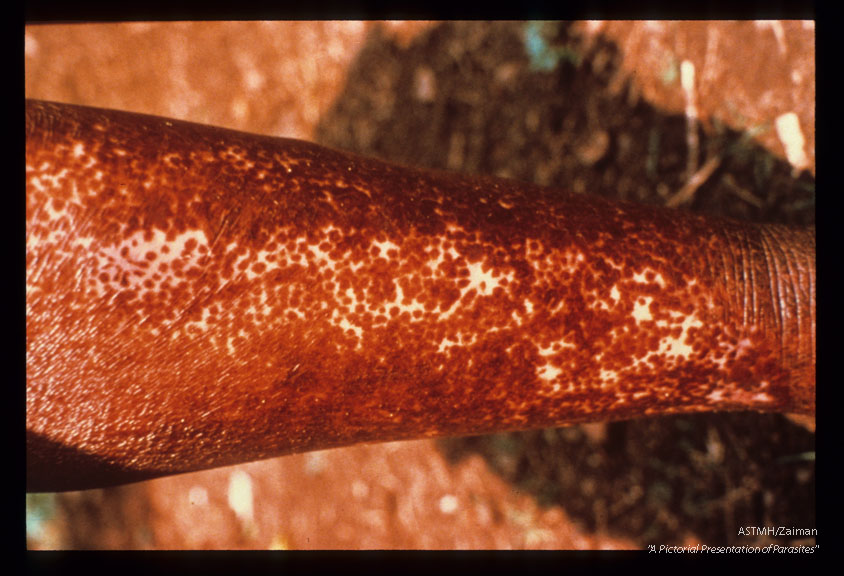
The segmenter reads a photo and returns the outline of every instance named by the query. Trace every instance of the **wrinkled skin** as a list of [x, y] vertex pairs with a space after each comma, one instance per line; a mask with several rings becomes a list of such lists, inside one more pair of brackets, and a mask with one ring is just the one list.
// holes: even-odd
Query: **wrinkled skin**
[[815, 230], [755, 225], [606, 201], [506, 180], [482, 179], [403, 168], [293, 140], [269, 138], [137, 114], [27, 101], [27, 490], [50, 491], [89, 488], [353, 443], [546, 427], [581, 421], [712, 410], [749, 410], [814, 414]]

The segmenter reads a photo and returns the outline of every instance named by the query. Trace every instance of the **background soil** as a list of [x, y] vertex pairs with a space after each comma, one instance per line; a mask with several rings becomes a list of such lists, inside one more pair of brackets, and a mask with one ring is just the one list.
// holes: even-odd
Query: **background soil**
[[[815, 36], [813, 22], [365, 23], [346, 22], [238, 23], [27, 26], [26, 31], [26, 97], [145, 112], [268, 134], [298, 137], [407, 164], [498, 175], [631, 201], [664, 205], [701, 167], [718, 165], [681, 208], [753, 221], [814, 225]], [[814, 538], [739, 535], [741, 526], [815, 528], [814, 434], [781, 416], [743, 413], [658, 418], [481, 437], [360, 446], [299, 455], [104, 490], [27, 497], [27, 544], [33, 548], [641, 548], [651, 544], [815, 544]], [[688, 95], [681, 82], [684, 60], [695, 68], [694, 96], [700, 123], [689, 140]], [[776, 120], [792, 112], [806, 143], [781, 135]]]

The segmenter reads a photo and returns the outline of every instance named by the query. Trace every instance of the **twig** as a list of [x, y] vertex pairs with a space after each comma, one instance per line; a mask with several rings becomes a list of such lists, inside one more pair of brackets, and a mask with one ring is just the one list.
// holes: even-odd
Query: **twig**
[[738, 185], [738, 184], [730, 174], [724, 176], [724, 182], [734, 194], [744, 201], [758, 208], [764, 208], [764, 201], [748, 190]]
[[690, 181], [697, 171], [699, 150], [698, 125], [698, 113], [695, 90], [695, 68], [693, 63], [688, 60], [684, 60], [681, 64], [680, 70], [681, 82], [682, 88], [684, 92], [686, 101], [685, 113], [687, 121], [687, 177]]
[[665, 206], [673, 208], [689, 202], [693, 198], [696, 191], [712, 174], [719, 166], [721, 162], [721, 156], [714, 156], [709, 159], [686, 183], [675, 195], [668, 199]]

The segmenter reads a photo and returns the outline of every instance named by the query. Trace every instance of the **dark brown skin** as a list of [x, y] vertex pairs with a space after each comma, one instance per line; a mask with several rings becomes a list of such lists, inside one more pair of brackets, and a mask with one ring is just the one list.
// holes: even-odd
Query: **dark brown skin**
[[482, 179], [403, 168], [298, 141], [270, 138], [137, 114], [27, 101], [27, 491], [51, 491], [92, 488], [298, 452], [357, 443], [547, 427], [579, 422], [696, 411], [745, 410], [815, 414], [815, 230], [753, 225], [578, 196], [508, 180]]

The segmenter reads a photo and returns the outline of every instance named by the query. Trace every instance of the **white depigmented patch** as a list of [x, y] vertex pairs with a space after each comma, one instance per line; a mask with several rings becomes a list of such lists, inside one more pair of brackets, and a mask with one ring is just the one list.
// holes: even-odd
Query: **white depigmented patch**
[[[203, 308], [201, 312], [202, 315], [200, 320], [194, 321], [186, 322], [184, 326], [185, 330], [187, 330], [191, 328], [195, 328], [202, 331], [206, 331], [208, 328], [208, 321], [211, 316], [209, 308]], [[166, 321], [164, 325], [168, 324]]]
[[447, 253], [453, 258], [457, 258], [460, 254], [452, 247], [446, 251], [442, 251], [437, 248], [436, 250], [437, 254], [436, 258], [429, 260], [426, 264], [433, 272], [437, 272], [439, 268], [445, 261], [445, 254]]
[[358, 339], [360, 339], [362, 335], [363, 329], [360, 327], [355, 325], [348, 321], [345, 317], [341, 318], [339, 312], [335, 309], [332, 314], [331, 320], [333, 324], [340, 327], [345, 331], [349, 330], [353, 331]]
[[288, 308], [283, 312], [287, 313], [291, 312], [296, 315], [299, 319], [304, 319], [305, 317], [304, 311], [300, 310], [302, 309], [290, 307], [292, 308]]
[[[255, 252], [248, 252], [241, 255], [237, 258], [234, 264], [235, 271], [239, 269], [240, 265], [244, 262], [250, 263], [242, 272], [248, 280], [252, 281], [267, 273], [280, 268], [280, 263], [272, 260], [279, 258], [280, 254], [264, 250], [260, 250]], [[256, 271], [256, 264], [263, 264], [264, 268], [260, 273]]]
[[336, 262], [332, 259], [328, 253], [324, 252], [316, 245], [309, 245], [308, 250], [313, 253], [315, 258], [319, 262], [325, 263], [329, 269], [336, 270]]
[[585, 257], [582, 253], [574, 251], [562, 251], [556, 248], [546, 251], [542, 244], [536, 240], [531, 240], [525, 243], [525, 258], [530, 265], [534, 268], [540, 278], [546, 278], [550, 280], [558, 277], [560, 272], [575, 273], [585, 261]]
[[[351, 300], [351, 303], [348, 304], [348, 309], [354, 310], [358, 305], [364, 303], [359, 299], [358, 299], [356, 291], [352, 287], [347, 288], [344, 294], [346, 298]], [[363, 300], [365, 301], [365, 297]]]
[[[252, 299], [246, 306], [254, 321], [283, 323], [294, 318], [305, 319], [311, 314], [324, 312], [326, 320], [357, 340], [357, 347], [364, 345], [370, 329], [383, 328], [398, 315], [407, 315], [406, 322], [443, 322], [466, 307], [481, 305], [475, 300], [464, 299], [471, 291], [477, 298], [490, 297], [496, 289], [507, 289], [515, 276], [514, 271], [489, 268], [483, 261], [468, 261], [456, 242], [447, 235], [426, 239], [422, 264], [432, 269], [423, 282], [433, 282], [442, 289], [452, 288], [453, 299], [446, 310], [443, 301], [431, 303], [431, 294], [425, 291], [413, 298], [408, 297], [402, 287], [408, 281], [416, 287], [420, 279], [417, 270], [403, 271], [408, 256], [402, 253], [403, 242], [390, 237], [372, 241], [360, 257], [351, 248], [342, 254], [329, 250], [336, 228], [329, 225], [306, 237], [288, 238], [282, 230], [270, 242], [273, 250], [253, 250], [233, 242], [222, 248], [222, 255], [233, 255], [235, 275], [229, 282], [250, 281], [258, 285], [249, 291]], [[152, 250], [157, 254], [149, 269], [155, 270], [159, 264], [183, 258], [181, 270], [196, 265], [201, 246], [208, 246], [204, 235], [197, 231], [188, 232], [169, 244], [170, 254], [164, 255], [159, 251], [166, 242], [163, 232], [156, 231], [147, 243], [139, 232], [103, 252], [101, 266], [130, 268]], [[326, 283], [328, 294], [317, 303], [317, 309], [291, 307], [273, 311], [273, 306], [283, 294], [276, 294], [261, 283], [261, 276], [292, 265], [308, 268], [307, 277], [311, 279], [328, 270], [334, 273]], [[374, 264], [375, 258], [384, 258], [396, 267], [393, 274], [383, 281], [392, 283], [393, 295], [389, 302], [380, 298], [367, 275], [350, 286], [342, 276]], [[446, 353], [455, 346], [471, 346], [478, 335], [468, 332], [441, 336], [438, 352]], [[535, 303], [525, 299], [523, 314], [512, 313], [504, 325], [519, 325], [535, 313]], [[201, 318], [185, 325], [193, 332], [207, 330], [212, 326], [208, 311], [203, 311]], [[221, 338], [222, 347], [234, 355], [241, 339]], [[184, 244], [192, 238], [197, 244], [186, 263], [182, 254]], [[129, 280], [138, 286], [150, 276], [143, 273]], [[487, 326], [486, 333], [495, 332], [499, 327]], [[452, 226], [452, 232], [462, 232], [458, 226]], [[558, 343], [555, 349], [560, 349], [565, 343]], [[455, 265], [462, 273], [454, 274]], [[241, 338], [248, 341], [248, 335], [244, 333]]]
[[617, 371], [609, 370], [601, 368], [599, 374], [599, 376], [602, 382], [606, 384], [612, 384], [617, 382], [619, 376]]
[[472, 263], [468, 265], [470, 273], [469, 279], [471, 283], [463, 289], [463, 294], [472, 289], [476, 289], [480, 295], [489, 295], [493, 293], [494, 288], [499, 287], [499, 281], [493, 272], [485, 271], [480, 263]]
[[446, 352], [450, 348], [454, 346], [459, 345], [459, 342], [451, 340], [446, 337], [440, 343], [438, 348], [438, 352], [441, 353]]
[[425, 308], [417, 299], [406, 300], [402, 288], [397, 282], [395, 285], [396, 289], [396, 298], [391, 302], [386, 304], [387, 309], [393, 307], [397, 307], [400, 313], [406, 312], [410, 314], [412, 319], [416, 311], [425, 312]]
[[755, 404], [764, 404], [773, 402], [773, 398], [768, 394], [762, 391], [754, 393], [746, 392], [739, 389], [719, 389], [713, 391], [707, 395], [707, 401], [713, 404], [718, 404], [722, 403], [726, 400], [730, 400], [743, 405], [750, 403]]
[[667, 337], [660, 340], [659, 354], [665, 354], [669, 356], [676, 356], [688, 358], [692, 351], [692, 347], [686, 344], [688, 329], [694, 327], [700, 327], [704, 324], [694, 315], [684, 316], [682, 324], [682, 332], [679, 338]]
[[466, 346], [474, 344], [477, 339], [477, 334], [471, 334], [465, 337], [463, 333], [458, 332], [456, 335], [457, 340], [452, 340], [447, 337], [442, 340], [439, 345], [438, 352], [447, 352], [449, 348], [456, 346]]
[[[189, 230], [179, 235], [172, 241], [168, 241], [164, 232], [157, 229], [152, 231], [152, 239], [146, 240], [144, 231], [136, 231], [117, 244], [101, 247], [96, 252], [94, 256], [97, 261], [99, 270], [113, 277], [116, 272], [125, 272], [123, 276], [130, 286], [142, 292], [148, 290], [143, 284], [146, 280], [151, 279], [157, 285], [149, 290], [157, 290], [157, 286], [160, 281], [152, 278], [161, 264], [170, 264], [177, 260], [181, 262], [185, 271], [200, 265], [201, 254], [199, 248], [208, 244], [204, 231], [198, 230]], [[193, 240], [197, 245], [191, 252], [187, 252], [186, 245]], [[97, 274], [97, 286], [101, 293], [106, 290]], [[156, 257], [152, 260], [148, 260], [147, 255], [151, 253]], [[141, 263], [147, 263], [148, 267], [142, 267]], [[164, 251], [165, 246], [168, 251]]]
[[[199, 247], [209, 245], [204, 231], [194, 229], [178, 234], [173, 241], [168, 241], [164, 232], [160, 230], [152, 230], [153, 238], [148, 241], [144, 239], [144, 233], [140, 231], [135, 232], [114, 249], [103, 251], [113, 255], [116, 251], [118, 255], [123, 248], [128, 248], [128, 258], [134, 260], [144, 260], [148, 251], [156, 254], [155, 263], [171, 263], [175, 261], [188, 259], [192, 261], [198, 260]], [[196, 247], [190, 255], [186, 255], [186, 245], [191, 240], [196, 241]], [[162, 250], [165, 246], [169, 249], [169, 253]]]
[[392, 250], [398, 251], [399, 246], [392, 242], [388, 240], [383, 242], [373, 241], [371, 246], [379, 248], [379, 257], [389, 260], [388, 253]]
[[28, 185], [39, 191], [44, 191], [50, 189], [60, 188], [62, 182], [66, 177], [68, 173], [68, 169], [62, 169], [55, 174], [50, 174], [44, 166], [41, 166], [38, 170], [40, 174], [36, 176], [34, 175], [28, 179]]
[[[647, 268], [641, 272], [633, 274], [632, 280], [638, 283], [647, 284], [651, 282], [647, 278], [647, 273], [651, 273], [655, 272]], [[659, 285], [661, 288], [665, 288], [666, 284], [664, 279], [662, 275], [658, 273], [654, 273], [654, 278], [652, 281]]]
[[528, 299], [524, 299], [523, 302], [524, 307], [527, 318], [524, 317], [515, 310], [511, 313], [511, 317], [512, 317], [517, 326], [521, 326], [533, 315], [534, 311], [534, 305], [532, 301]]
[[91, 246], [95, 239], [90, 236], [79, 236], [72, 241], [73, 245], [80, 247], [84, 250], [89, 250]]
[[169, 153], [162, 156], [161, 160], [166, 164], [176, 164], [183, 157], [179, 154], [175, 153]]
[[592, 306], [595, 309], [607, 311], [612, 310], [617, 305], [620, 300], [620, 292], [615, 284], [610, 290], [609, 295], [610, 301], [600, 297], [596, 289], [588, 293], [594, 300]]
[[650, 305], [653, 301], [653, 297], [647, 296], [638, 299], [634, 304], [632, 315], [637, 324], [644, 321], [652, 321], [653, 317], [649, 309]]
[[616, 303], [618, 303], [620, 299], [620, 292], [617, 286], [618, 285], [613, 285], [610, 291], [610, 298]]
[[574, 349], [575, 345], [570, 343], [563, 339], [561, 339], [551, 343], [548, 347], [544, 347], [540, 345], [537, 345], [537, 350], [540, 355], [546, 357], [558, 353], [562, 350], [566, 348]]
[[548, 382], [553, 382], [562, 372], [562, 370], [550, 364], [546, 364], [537, 369], [537, 376], [542, 379]]

